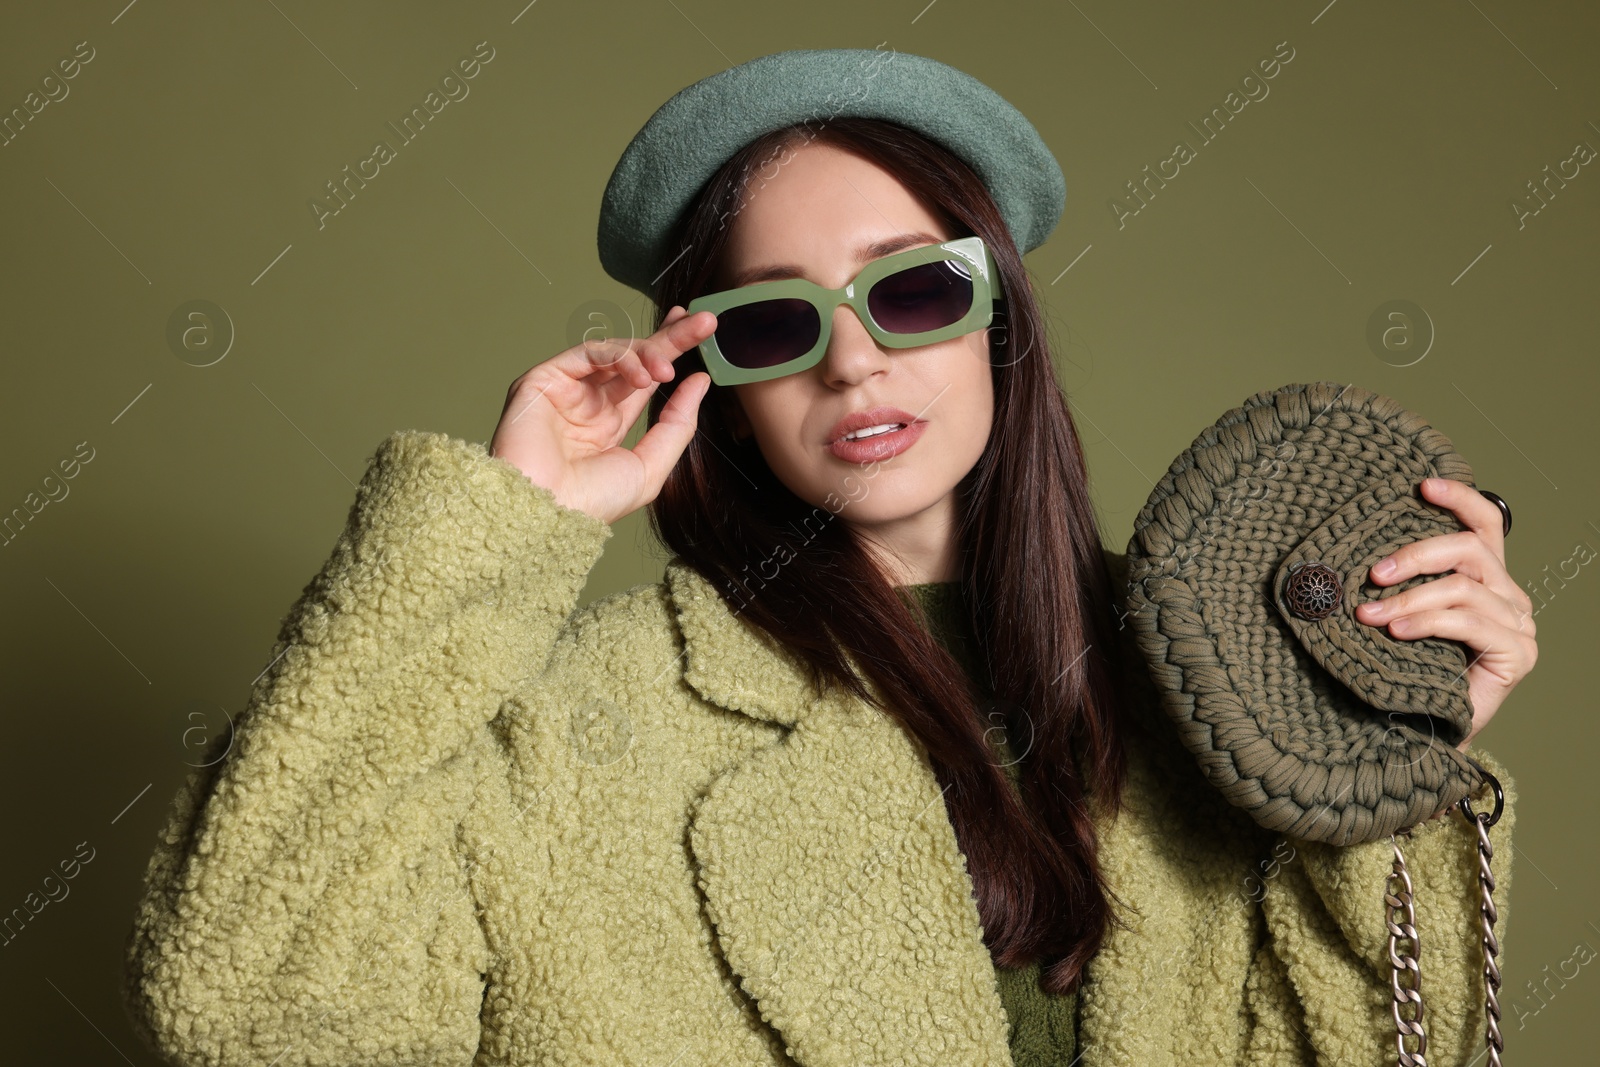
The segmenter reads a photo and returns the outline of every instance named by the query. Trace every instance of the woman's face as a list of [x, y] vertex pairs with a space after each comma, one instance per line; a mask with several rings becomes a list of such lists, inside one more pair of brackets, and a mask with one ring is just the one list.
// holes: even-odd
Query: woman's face
[[[918, 575], [947, 571], [941, 538], [947, 537], [956, 517], [953, 489], [980, 458], [991, 430], [993, 401], [987, 328], [940, 343], [901, 349], [879, 347], [847, 304], [834, 311], [831, 336], [823, 360], [808, 370], [765, 381], [732, 386], [735, 432], [751, 434], [774, 474], [800, 499], [833, 512], [897, 550]], [[858, 248], [894, 240], [892, 251], [938, 243], [956, 237], [893, 176], [872, 162], [828, 144], [813, 142], [794, 148], [771, 181], [751, 180], [743, 209], [735, 214], [723, 268], [714, 286], [723, 289], [747, 272], [775, 266], [795, 267], [759, 280], [799, 276], [827, 288], [842, 287], [883, 250], [858, 260]], [[882, 407], [899, 409], [920, 421], [920, 434], [909, 447], [887, 458], [840, 457], [832, 449], [835, 426], [846, 416]]]

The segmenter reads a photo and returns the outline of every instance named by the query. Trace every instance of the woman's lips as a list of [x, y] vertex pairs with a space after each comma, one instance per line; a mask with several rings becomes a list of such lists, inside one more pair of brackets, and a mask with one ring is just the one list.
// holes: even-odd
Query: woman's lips
[[900, 429], [878, 434], [867, 438], [835, 441], [829, 445], [830, 452], [839, 459], [852, 463], [861, 464], [887, 459], [908, 449], [920, 438], [927, 425], [922, 419]]

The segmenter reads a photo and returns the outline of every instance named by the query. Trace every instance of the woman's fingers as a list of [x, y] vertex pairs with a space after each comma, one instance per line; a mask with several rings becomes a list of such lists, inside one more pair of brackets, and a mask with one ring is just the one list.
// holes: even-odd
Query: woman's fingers
[[[598, 380], [605, 381], [614, 376], [622, 378], [635, 388], [647, 388], [653, 381], [670, 380], [670, 375], [659, 376], [661, 368], [670, 367], [670, 360], [683, 349], [671, 347], [682, 342], [693, 334], [681, 327], [686, 314], [675, 305], [664, 319], [662, 327], [646, 338], [588, 338], [561, 355], [565, 358], [557, 369], [567, 370], [574, 378], [604, 375]], [[687, 345], [691, 348], [702, 339], [697, 337]]]
[[[588, 338], [529, 372], [529, 377], [562, 377], [581, 384], [595, 400], [580, 406], [585, 417], [595, 417], [610, 409], [618, 409], [642, 390], [650, 390], [673, 377], [672, 360], [685, 349], [695, 347], [711, 332], [707, 325], [708, 313], [690, 318], [676, 305], [665, 318], [662, 327], [645, 339]], [[636, 418], [643, 405], [637, 401], [632, 414]], [[687, 317], [695, 320], [685, 326]]]
[[491, 454], [509, 461], [536, 483], [551, 490], [558, 502], [612, 523], [653, 499], [695, 431], [698, 405], [709, 387], [709, 376], [693, 376], [676, 390], [661, 419], [634, 450], [618, 448], [659, 384], [675, 377], [674, 359], [703, 340], [715, 329], [715, 317], [708, 313], [690, 315], [681, 307], [670, 308], [660, 327], [645, 339], [586, 338], [522, 375], [512, 385], [490, 445]]
[[692, 374], [674, 390], [656, 422], [633, 448], [633, 453], [642, 463], [651, 499], [658, 492], [671, 469], [688, 445], [697, 429], [700, 402], [709, 390], [711, 383], [710, 376], [703, 371]]
[[[697, 430], [699, 405], [712, 384], [708, 374], [697, 371], [678, 385], [654, 424], [631, 450], [643, 466], [649, 495], [652, 500]], [[632, 398], [636, 406], [630, 407], [635, 417], [660, 381], [671, 381], [675, 374], [674, 360], [685, 351], [698, 346], [714, 329], [715, 317], [709, 313], [690, 314], [676, 304], [664, 317], [662, 327], [638, 346], [639, 357], [659, 377]]]
[[1400, 635], [1406, 628], [1403, 618], [1421, 613], [1460, 609], [1531, 637], [1534, 631], [1531, 613], [1510, 602], [1480, 582], [1459, 571], [1421, 584], [1396, 595], [1362, 604], [1356, 610], [1358, 620], [1372, 624], [1398, 624], [1400, 629], [1391, 628], [1391, 632]]
[[674, 360], [684, 352], [696, 347], [712, 334], [717, 320], [712, 313], [703, 311], [690, 315], [686, 313], [678, 314], [679, 309], [675, 306], [664, 319], [662, 327], [639, 344], [638, 353], [650, 366], [659, 367], [662, 372], [662, 380], [671, 380]]
[[1478, 534], [1483, 542], [1498, 559], [1504, 560], [1504, 517], [1499, 507], [1475, 488], [1461, 481], [1445, 478], [1427, 478], [1420, 483], [1420, 489], [1425, 498], [1431, 502], [1450, 509], [1468, 529]]
[[[1420, 574], [1434, 574], [1452, 570], [1477, 581], [1502, 598], [1518, 614], [1533, 612], [1532, 598], [1510, 577], [1504, 562], [1503, 520], [1499, 508], [1471, 486], [1449, 479], [1425, 479], [1421, 484], [1422, 493], [1435, 503], [1449, 508], [1468, 529], [1456, 533], [1436, 535], [1403, 545], [1371, 568], [1370, 579], [1377, 584], [1393, 585]], [[1400, 600], [1417, 590], [1389, 599]]]
[[704, 320], [676, 333], [667, 333], [688, 317], [684, 309], [675, 305], [664, 318], [662, 327], [650, 337], [630, 343], [630, 356], [643, 374], [613, 378], [603, 387], [606, 397], [622, 411], [624, 426], [631, 426], [659, 385], [671, 381], [676, 373], [673, 360], [684, 351], [697, 346], [709, 333]]
[[1435, 637], [1458, 641], [1473, 652], [1465, 672], [1473, 710], [1473, 727], [1463, 748], [1493, 716], [1509, 692], [1535, 666], [1537, 655], [1532, 599], [1511, 577], [1505, 568], [1503, 522], [1500, 509], [1471, 486], [1448, 479], [1426, 479], [1420, 486], [1425, 498], [1452, 511], [1467, 530], [1420, 539], [1402, 546], [1372, 567], [1368, 575], [1375, 584], [1392, 585], [1421, 574], [1444, 574], [1391, 597], [1358, 605], [1355, 616], [1365, 624], [1386, 626], [1391, 637], [1406, 640]]

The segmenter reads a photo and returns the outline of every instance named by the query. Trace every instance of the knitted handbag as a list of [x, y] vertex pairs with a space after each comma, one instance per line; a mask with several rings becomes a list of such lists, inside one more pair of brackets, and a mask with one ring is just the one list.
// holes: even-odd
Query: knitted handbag
[[[1432, 475], [1473, 484], [1471, 469], [1443, 434], [1390, 398], [1350, 385], [1319, 381], [1259, 392], [1209, 426], [1174, 460], [1137, 516], [1128, 551], [1128, 620], [1168, 716], [1210, 782], [1265, 829], [1341, 846], [1390, 838], [1395, 854], [1394, 889], [1386, 894], [1400, 1064], [1423, 1065], [1426, 1045], [1409, 878], [1396, 836], [1454, 804], [1477, 830], [1491, 1066], [1499, 1064], [1498, 973], [1487, 830], [1500, 816], [1503, 797], [1498, 780], [1456, 746], [1471, 730], [1467, 646], [1434, 636], [1403, 641], [1355, 618], [1359, 603], [1395, 595], [1438, 576], [1425, 573], [1386, 587], [1368, 581], [1369, 567], [1407, 542], [1464, 529], [1453, 513], [1420, 497], [1419, 482]], [[1487, 781], [1497, 798], [1493, 814], [1472, 812], [1469, 798]], [[1502, 499], [1480, 490], [1501, 508], [1508, 533], [1511, 513]], [[1395, 954], [1401, 937], [1411, 942], [1408, 957]], [[1400, 984], [1401, 969], [1413, 974], [1409, 989]]]

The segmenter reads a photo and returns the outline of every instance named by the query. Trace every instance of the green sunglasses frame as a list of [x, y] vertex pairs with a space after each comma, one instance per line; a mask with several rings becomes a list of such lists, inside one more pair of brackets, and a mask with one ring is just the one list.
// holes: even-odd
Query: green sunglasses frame
[[[978, 236], [969, 236], [888, 255], [870, 262], [844, 287], [829, 290], [803, 278], [785, 279], [725, 290], [696, 297], [686, 308], [687, 315], [706, 310], [718, 315], [735, 307], [771, 299], [802, 299], [815, 306], [820, 316], [819, 338], [810, 350], [792, 360], [769, 367], [743, 368], [730, 363], [720, 352], [715, 332], [698, 346], [707, 370], [714, 384], [727, 386], [767, 380], [807, 370], [820, 362], [829, 344], [833, 315], [839, 304], [848, 304], [871, 336], [879, 343], [892, 348], [909, 348], [950, 339], [988, 326], [993, 320], [993, 301], [1003, 296], [1003, 284], [993, 253]], [[957, 262], [967, 269], [973, 284], [973, 306], [958, 321], [934, 330], [908, 334], [888, 332], [873, 319], [866, 298], [876, 281], [913, 266], [938, 262]]]

